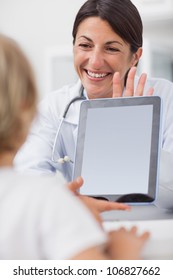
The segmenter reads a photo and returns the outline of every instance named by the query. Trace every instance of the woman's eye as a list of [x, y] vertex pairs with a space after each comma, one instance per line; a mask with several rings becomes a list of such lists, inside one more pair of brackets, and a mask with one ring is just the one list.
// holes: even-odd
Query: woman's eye
[[110, 47], [107, 47], [106, 50], [110, 52], [119, 52], [119, 49]]
[[91, 48], [92, 47], [88, 44], [79, 44], [79, 47], [87, 49], [87, 48]]

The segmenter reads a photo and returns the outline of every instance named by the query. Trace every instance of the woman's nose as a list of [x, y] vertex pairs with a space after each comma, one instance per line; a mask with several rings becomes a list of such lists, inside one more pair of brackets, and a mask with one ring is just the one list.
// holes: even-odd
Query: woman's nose
[[104, 60], [102, 52], [98, 50], [93, 50], [90, 54], [90, 65], [92, 68], [93, 69], [97, 69], [97, 70], [101, 68], [104, 64]]

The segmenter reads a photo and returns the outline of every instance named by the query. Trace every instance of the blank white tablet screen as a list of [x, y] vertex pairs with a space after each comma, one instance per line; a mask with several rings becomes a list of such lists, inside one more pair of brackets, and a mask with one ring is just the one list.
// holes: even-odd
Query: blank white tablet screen
[[141, 105], [139, 106], [128, 106], [88, 109], [83, 157], [82, 170], [81, 175], [84, 179], [84, 186], [82, 187], [80, 192], [83, 194], [97, 195], [102, 194], [121, 194], [121, 195], [129, 193], [148, 193], [149, 166], [150, 162], [151, 139], [152, 133], [152, 125], [153, 105]]

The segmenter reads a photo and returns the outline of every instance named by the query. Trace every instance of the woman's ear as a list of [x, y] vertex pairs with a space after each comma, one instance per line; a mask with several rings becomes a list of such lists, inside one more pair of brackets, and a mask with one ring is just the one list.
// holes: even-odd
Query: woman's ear
[[138, 64], [139, 60], [142, 55], [143, 50], [141, 46], [139, 49], [138, 47], [138, 50], [133, 54], [131, 62], [131, 67], [136, 66]]

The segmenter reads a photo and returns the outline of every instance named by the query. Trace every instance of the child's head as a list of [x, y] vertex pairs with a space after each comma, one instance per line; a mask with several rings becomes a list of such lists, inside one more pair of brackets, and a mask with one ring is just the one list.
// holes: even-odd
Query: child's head
[[20, 48], [15, 41], [1, 34], [0, 35], [0, 153], [8, 151], [16, 152], [17, 150], [25, 140], [32, 120], [36, 110], [37, 96], [37, 90], [34, 76], [32, 68], [26, 57]]

